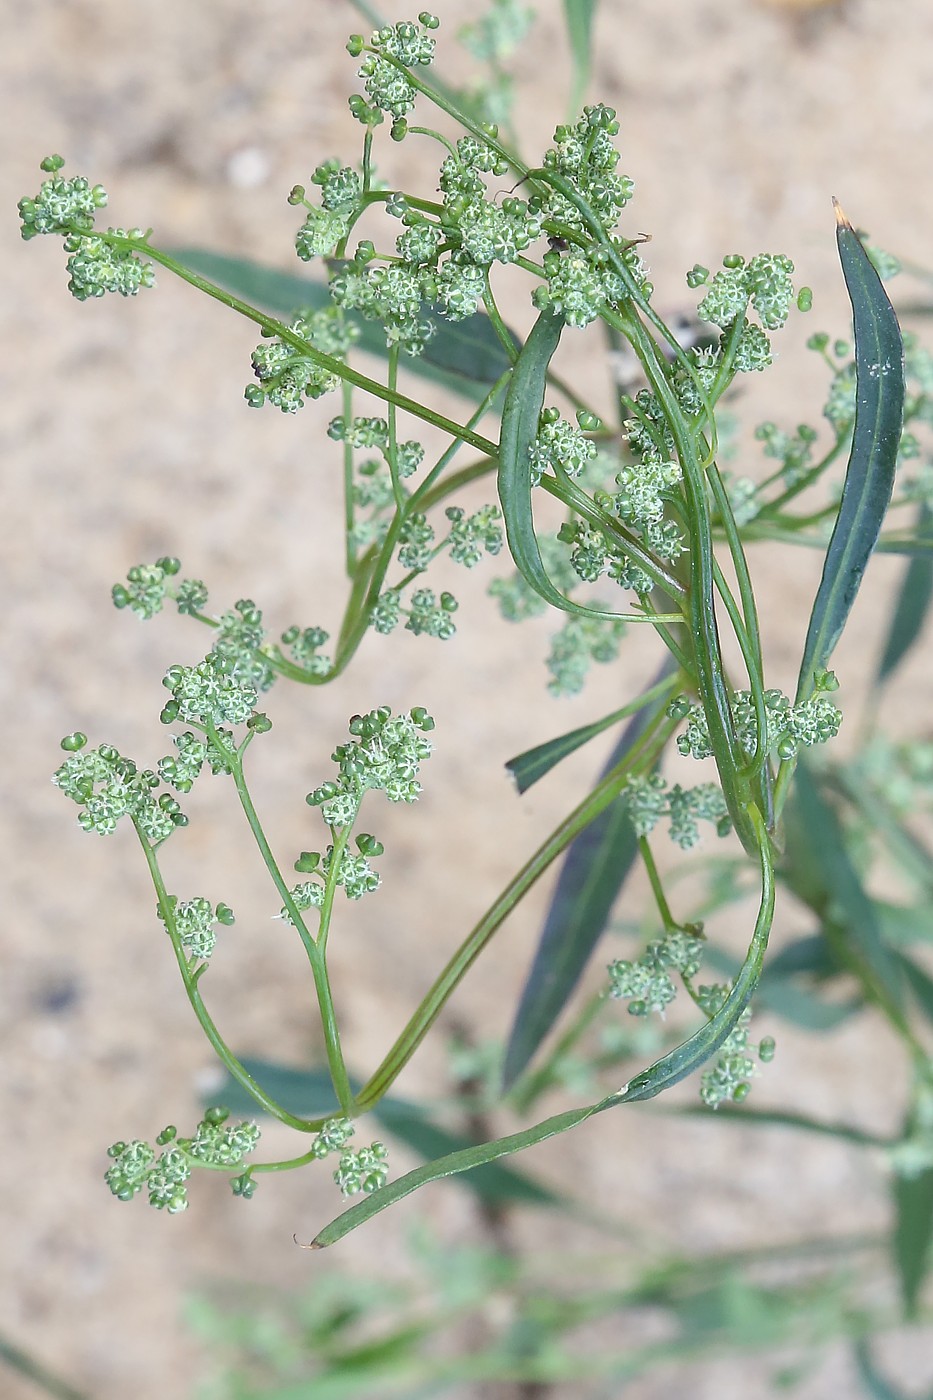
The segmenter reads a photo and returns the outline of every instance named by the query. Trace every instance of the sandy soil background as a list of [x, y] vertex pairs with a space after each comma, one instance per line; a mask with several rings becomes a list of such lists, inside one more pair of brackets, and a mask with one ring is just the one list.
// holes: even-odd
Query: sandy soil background
[[[202, 244], [289, 269], [296, 218], [284, 195], [327, 154], [355, 160], [359, 141], [344, 100], [357, 85], [343, 42], [361, 22], [346, 4], [83, 0], [4, 1], [3, 307], [7, 317], [0, 411], [4, 455], [3, 892], [3, 1274], [0, 1328], [97, 1400], [188, 1396], [202, 1363], [179, 1314], [182, 1295], [219, 1277], [301, 1289], [335, 1266], [393, 1273], [417, 1218], [454, 1243], [477, 1235], [470, 1199], [450, 1186], [436, 1186], [326, 1257], [299, 1253], [291, 1237], [312, 1235], [338, 1204], [324, 1173], [269, 1180], [249, 1206], [232, 1202], [222, 1182], [195, 1180], [191, 1211], [176, 1219], [111, 1202], [100, 1181], [108, 1142], [195, 1120], [210, 1053], [185, 1005], [138, 854], [125, 833], [106, 843], [83, 835], [49, 780], [62, 734], [77, 726], [150, 763], [165, 749], [159, 681], [168, 663], [201, 655], [198, 630], [173, 617], [145, 627], [109, 608], [108, 588], [131, 564], [169, 551], [209, 584], [217, 609], [250, 595], [274, 625], [336, 624], [342, 589], [330, 522], [339, 519], [338, 454], [322, 433], [334, 405], [310, 405], [296, 420], [244, 407], [254, 329], [166, 276], [136, 303], [71, 301], [52, 240], [19, 244], [14, 200], [38, 186], [37, 160], [53, 149], [110, 190], [113, 222], [154, 227], [161, 244]], [[932, 264], [933, 9], [923, 0], [855, 0], [821, 10], [704, 0], [604, 0], [590, 94], [620, 109], [624, 168], [638, 184], [628, 227], [654, 235], [648, 254], [663, 309], [690, 308], [683, 270], [731, 251], [786, 250], [815, 292], [815, 313], [781, 339], [779, 366], [748, 394], [749, 409], [788, 425], [817, 417], [825, 383], [801, 344], [818, 326], [844, 333], [849, 322], [834, 251], [831, 193], [886, 247]], [[447, 649], [425, 639], [368, 639], [346, 678], [317, 693], [275, 690], [267, 705], [276, 725], [254, 761], [256, 795], [278, 849], [299, 851], [311, 838], [304, 793], [321, 778], [350, 712], [379, 703], [428, 705], [439, 722], [420, 806], [372, 818], [387, 847], [384, 890], [342, 916], [333, 967], [351, 1065], [375, 1064], [432, 977], [503, 882], [579, 795], [599, 756], [592, 752], [519, 804], [501, 775], [506, 756], [619, 704], [619, 672], [599, 675], [581, 699], [557, 704], [544, 695], [544, 630], [506, 628], [474, 579], [459, 580], [461, 637]], [[851, 1150], [700, 1124], [673, 1125], [638, 1109], [540, 1149], [525, 1166], [618, 1215], [658, 1248], [708, 1249], [880, 1227], [887, 1209], [881, 1164]], [[192, 801], [193, 824], [172, 856], [172, 877], [234, 904], [239, 919], [209, 980], [210, 1005], [238, 1049], [301, 1064], [317, 1047], [296, 951], [271, 931], [269, 898], [218, 787]], [[903, 1067], [898, 1049], [869, 1021], [815, 1042], [782, 1030], [780, 1055], [755, 1093], [759, 1102], [795, 1106], [883, 1129], [898, 1122]], [[470, 976], [447, 1017], [481, 1040], [504, 1034], [544, 908], [542, 890]], [[757, 553], [772, 684], [791, 685], [819, 562]], [[564, 115], [569, 74], [559, 55], [560, 6], [549, 2], [516, 66], [523, 149], [539, 151]], [[879, 561], [837, 669], [854, 696], [897, 570]], [[770, 1395], [770, 1366], [748, 1359], [701, 1367], [689, 1386], [693, 1397]], [[378, 161], [386, 179], [434, 188], [433, 154], [383, 141]], [[910, 665], [890, 713], [914, 732], [929, 699], [930, 651]], [[809, 1400], [856, 1393], [844, 1353], [835, 1349], [797, 1393]], [[526, 1245], [597, 1250], [601, 1239], [530, 1217], [517, 1227]], [[444, 1091], [445, 1058], [423, 1049], [399, 1085], [411, 1097]], [[919, 1340], [894, 1339], [884, 1355], [910, 1381], [932, 1383]], [[457, 76], [465, 63], [450, 36], [469, 7], [439, 0], [444, 71]], [[623, 686], [632, 694], [657, 657], [648, 636], [627, 642]], [[668, 1375], [625, 1392], [649, 1400], [682, 1393]], [[37, 1392], [4, 1372], [0, 1393], [21, 1400]], [[530, 323], [525, 293], [507, 305], [517, 326]], [[790, 910], [777, 922], [778, 947], [795, 925]], [[269, 1131], [269, 1150], [290, 1151], [286, 1137]]]

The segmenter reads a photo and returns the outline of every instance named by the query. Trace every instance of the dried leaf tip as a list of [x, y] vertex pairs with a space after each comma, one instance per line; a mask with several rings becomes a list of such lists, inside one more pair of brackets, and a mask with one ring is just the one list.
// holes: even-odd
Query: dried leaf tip
[[300, 1248], [306, 1250], [317, 1250], [323, 1247], [313, 1240], [308, 1243], [304, 1243], [298, 1240], [297, 1234], [293, 1234], [293, 1242]]
[[835, 196], [832, 196], [832, 202], [838, 226], [851, 229], [852, 226]]

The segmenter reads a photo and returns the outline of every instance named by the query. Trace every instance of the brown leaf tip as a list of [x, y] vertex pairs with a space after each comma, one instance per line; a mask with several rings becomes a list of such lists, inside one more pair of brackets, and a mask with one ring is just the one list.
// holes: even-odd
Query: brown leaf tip
[[844, 212], [838, 200], [833, 195], [832, 200], [837, 226], [845, 228], [852, 230], [852, 226]]

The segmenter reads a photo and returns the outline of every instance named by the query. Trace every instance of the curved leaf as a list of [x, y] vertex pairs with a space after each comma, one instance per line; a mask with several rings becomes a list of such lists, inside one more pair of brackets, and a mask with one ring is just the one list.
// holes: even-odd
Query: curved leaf
[[543, 406], [549, 363], [557, 348], [565, 322], [561, 316], [549, 310], [541, 312], [521, 350], [513, 369], [503, 408], [499, 449], [498, 488], [510, 551], [515, 565], [526, 581], [547, 603], [566, 612], [589, 617], [616, 618], [619, 613], [581, 605], [566, 598], [553, 584], [544, 567], [534, 526], [532, 503], [532, 469], [529, 453], [538, 432], [540, 415]]
[[933, 1167], [928, 1167], [914, 1176], [895, 1175], [892, 1184], [895, 1224], [893, 1239], [894, 1258], [900, 1281], [902, 1299], [906, 1316], [912, 1318], [917, 1316], [920, 1291], [931, 1262], [931, 1243], [933, 1239]]
[[[894, 671], [915, 643], [922, 631], [933, 597], [933, 551], [927, 554], [919, 554], [912, 557], [906, 570], [892, 619], [884, 650], [879, 662], [875, 684], [882, 684]], [[933, 512], [922, 504], [917, 524], [917, 538], [919, 542], [930, 536], [933, 531]]]
[[[252, 1076], [259, 1081], [272, 1097], [316, 1119], [340, 1113], [328, 1070], [322, 1069], [305, 1070], [259, 1059], [244, 1058], [242, 1062]], [[421, 1157], [428, 1159], [468, 1148], [471, 1144], [469, 1138], [440, 1127], [421, 1105], [395, 1096], [385, 1096], [370, 1111], [374, 1119], [391, 1135]], [[564, 1204], [559, 1196], [527, 1175], [507, 1166], [491, 1163], [476, 1170], [461, 1183], [481, 1200], [495, 1206], [508, 1201], [550, 1208]], [[260, 1111], [251, 1096], [228, 1075], [221, 1090], [211, 1095], [211, 1102], [221, 1101], [233, 1111], [255, 1116]], [[357, 1081], [353, 1086], [355, 1092], [361, 1087]]]
[[836, 203], [838, 251], [853, 311], [856, 371], [856, 411], [852, 445], [839, 512], [825, 558], [823, 572], [809, 624], [798, 683], [798, 702], [813, 692], [815, 673], [826, 666], [844, 627], [878, 536], [893, 488], [895, 465], [903, 417], [904, 387], [903, 345], [896, 316], [881, 281], [855, 232]]
[[579, 1125], [591, 1117], [619, 1104], [648, 1100], [689, 1075], [720, 1048], [737, 1025], [758, 984], [774, 911], [774, 884], [768, 839], [760, 816], [756, 811], [751, 818], [760, 841], [761, 898], [756, 925], [745, 962], [725, 1003], [698, 1031], [636, 1076], [619, 1091], [594, 1104], [555, 1115], [526, 1130], [441, 1158], [409, 1173], [383, 1187], [333, 1220], [305, 1248], [319, 1249], [334, 1244], [357, 1227], [427, 1183], [460, 1172], [467, 1171], [508, 1154], [515, 1153]]
[[[638, 855], [638, 840], [628, 815], [628, 804], [624, 794], [616, 798], [568, 847], [509, 1037], [503, 1066], [503, 1086], [507, 1091], [521, 1075], [569, 1001], [596, 946], [604, 932], [614, 904]], [[656, 717], [664, 702], [660, 697], [637, 714], [626, 727], [603, 769], [602, 778], [618, 767]]]
[[[406, 358], [406, 367], [416, 374], [441, 384], [475, 401], [478, 390], [490, 388], [509, 368], [511, 363], [488, 317], [483, 312], [456, 324], [425, 308], [424, 318], [434, 324], [434, 332], [421, 356]], [[319, 309], [332, 305], [327, 284], [203, 249], [187, 247], [173, 250], [173, 256], [188, 267], [262, 309], [286, 318], [303, 308]], [[380, 326], [354, 313], [347, 313], [359, 329], [358, 349], [385, 359], [387, 354], [385, 336]]]

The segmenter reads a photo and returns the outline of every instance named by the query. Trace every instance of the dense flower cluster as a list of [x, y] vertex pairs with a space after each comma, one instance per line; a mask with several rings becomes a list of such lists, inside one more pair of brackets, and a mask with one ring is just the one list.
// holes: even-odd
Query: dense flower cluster
[[663, 818], [668, 818], [670, 838], [683, 849], [691, 849], [701, 838], [698, 823], [701, 819], [713, 824], [719, 836], [726, 836], [732, 828], [722, 790], [714, 783], [702, 784], [686, 790], [677, 784], [670, 788], [660, 774], [654, 773], [648, 776], [631, 778], [626, 786], [625, 795], [629, 815], [638, 836], [648, 836]]
[[[171, 1214], [181, 1213], [188, 1208], [187, 1183], [195, 1166], [232, 1167], [241, 1166], [243, 1158], [254, 1150], [261, 1136], [258, 1124], [250, 1121], [228, 1124], [229, 1112], [225, 1107], [209, 1108], [192, 1138], [179, 1138], [175, 1126], [167, 1126], [158, 1136], [155, 1143], [163, 1149], [159, 1154], [145, 1141], [115, 1142], [107, 1151], [113, 1163], [105, 1174], [105, 1180], [113, 1195], [121, 1201], [129, 1201], [145, 1189], [151, 1206]], [[254, 1185], [248, 1172], [230, 1182], [235, 1194], [248, 1199], [253, 1193]]]
[[698, 972], [702, 957], [703, 934], [701, 924], [670, 930], [662, 939], [651, 942], [637, 961], [617, 960], [609, 965], [610, 995], [615, 998], [629, 1000], [628, 1012], [635, 1016], [645, 1016], [652, 1012], [662, 1014], [676, 997], [676, 987], [669, 973], [673, 970], [688, 981]]
[[78, 821], [82, 829], [102, 835], [112, 835], [122, 817], [129, 817], [151, 844], [156, 845], [164, 841], [176, 828], [187, 824], [187, 817], [182, 813], [176, 800], [166, 792], [156, 797], [155, 792], [159, 785], [159, 775], [151, 770], [140, 770], [134, 761], [124, 757], [111, 745], [103, 744], [93, 749], [86, 749], [87, 736], [76, 732], [62, 740], [62, 747], [70, 755], [52, 777], [54, 784], [80, 806]]
[[[838, 733], [842, 719], [841, 711], [824, 695], [819, 693], [795, 706], [779, 689], [768, 689], [764, 694], [767, 719], [766, 752], [785, 760], [793, 758], [801, 747], [808, 747], [828, 741]], [[713, 752], [707, 719], [702, 707], [681, 697], [670, 704], [669, 712], [672, 717], [687, 721], [685, 732], [678, 737], [677, 744], [681, 753], [699, 759], [711, 757]], [[739, 742], [747, 753], [755, 752], [758, 729], [751, 691], [735, 691], [730, 698], [734, 726]], [[825, 691], [835, 689], [835, 677], [829, 672], [822, 687]]]

